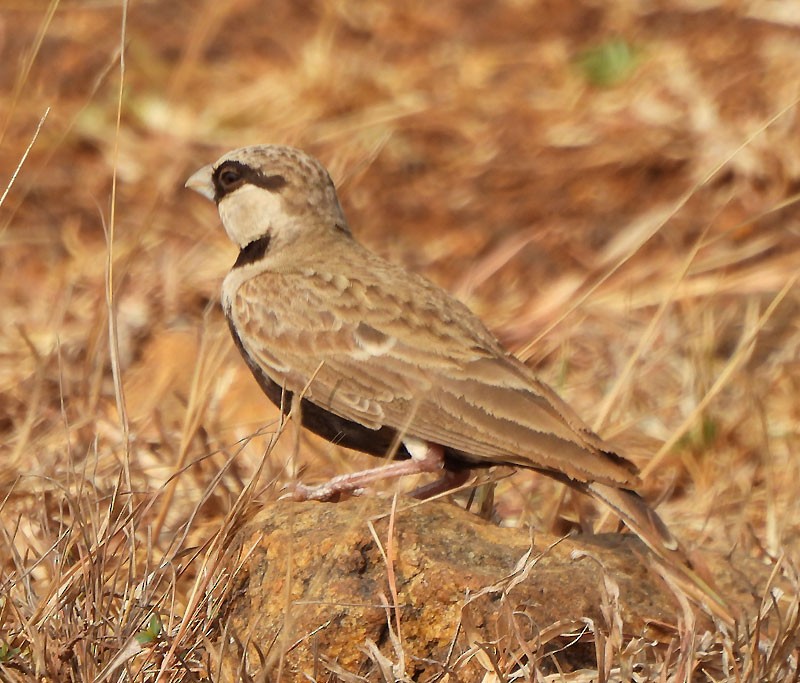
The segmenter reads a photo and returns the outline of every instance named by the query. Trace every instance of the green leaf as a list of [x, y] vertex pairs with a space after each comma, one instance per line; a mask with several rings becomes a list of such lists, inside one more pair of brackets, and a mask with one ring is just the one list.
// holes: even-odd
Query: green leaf
[[631, 44], [622, 39], [612, 39], [583, 52], [577, 59], [577, 63], [587, 81], [593, 85], [601, 87], [611, 87], [624, 81], [633, 71], [638, 61], [638, 54]]
[[149, 645], [155, 642], [161, 634], [163, 630], [163, 625], [159, 615], [155, 613], [151, 615], [147, 628], [137, 633], [135, 637], [138, 643], [143, 646]]

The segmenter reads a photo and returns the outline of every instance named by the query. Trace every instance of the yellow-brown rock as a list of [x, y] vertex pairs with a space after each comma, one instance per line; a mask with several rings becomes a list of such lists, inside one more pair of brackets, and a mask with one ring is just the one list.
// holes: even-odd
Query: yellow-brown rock
[[[647, 551], [634, 536], [617, 534], [558, 538], [492, 525], [452, 504], [399, 498], [393, 518], [391, 498], [355, 498], [338, 504], [282, 501], [264, 507], [239, 534], [237, 544], [246, 558], [243, 582], [230, 607], [229, 636], [247, 651], [249, 669], [265, 668], [278, 680], [329, 680], [332, 671], [357, 673], [369, 680], [382, 680], [379, 661], [399, 679], [428, 680], [451, 667], [461, 681], [480, 680], [493, 656], [502, 659], [527, 649], [536, 650], [545, 638], [583, 628], [612, 637], [661, 634], [677, 622], [679, 610], [672, 592], [652, 569]], [[237, 667], [244, 651], [227, 645], [232, 666]], [[386, 660], [367, 648], [371, 640]]]

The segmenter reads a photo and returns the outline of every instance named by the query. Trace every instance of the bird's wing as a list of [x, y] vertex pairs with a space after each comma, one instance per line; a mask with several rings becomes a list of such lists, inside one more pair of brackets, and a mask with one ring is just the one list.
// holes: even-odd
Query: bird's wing
[[402, 287], [388, 288], [379, 272], [347, 277], [309, 268], [291, 272], [264, 272], [244, 282], [233, 296], [231, 312], [245, 350], [273, 380], [327, 410], [373, 429], [387, 425], [405, 434], [461, 451], [474, 461], [516, 465], [558, 472], [578, 481], [633, 486], [638, 482], [634, 466], [622, 457], [603, 449], [603, 444], [558, 396], [535, 377], [525, 365], [502, 350], [497, 341], [466, 307], [423, 278], [403, 273]]

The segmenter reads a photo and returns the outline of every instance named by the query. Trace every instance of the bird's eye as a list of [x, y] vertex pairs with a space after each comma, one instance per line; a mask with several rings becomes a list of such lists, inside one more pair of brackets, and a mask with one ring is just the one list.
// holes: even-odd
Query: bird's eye
[[241, 180], [242, 176], [239, 170], [231, 168], [223, 170], [218, 176], [222, 187], [228, 189], [235, 185]]
[[235, 160], [226, 160], [214, 169], [212, 175], [212, 179], [214, 187], [214, 199], [218, 203], [226, 196], [232, 193], [250, 181], [253, 173], [251, 168], [240, 162]]

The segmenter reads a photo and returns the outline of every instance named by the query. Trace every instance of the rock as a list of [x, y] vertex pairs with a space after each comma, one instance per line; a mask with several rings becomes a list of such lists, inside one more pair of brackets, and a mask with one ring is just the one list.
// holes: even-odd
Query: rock
[[[497, 527], [450, 503], [399, 498], [390, 539], [391, 499], [369, 497], [331, 503], [281, 501], [264, 507], [238, 535], [237, 545], [246, 558], [240, 587], [229, 606], [226, 667], [236, 671], [243, 655], [232, 644], [247, 650], [248, 671], [264, 666], [276, 680], [330, 680], [330, 671], [358, 673], [370, 680], [384, 680], [379, 673], [381, 666], [395, 677], [416, 681], [427, 680], [451, 668], [461, 681], [480, 680], [494, 658], [536, 649], [557, 635], [586, 628], [607, 638], [638, 635], [658, 638], [678, 622], [680, 607], [664, 581], [650, 568], [647, 549], [632, 535], [620, 534], [558, 538], [519, 529]], [[586, 656], [595, 657], [592, 643]]]

